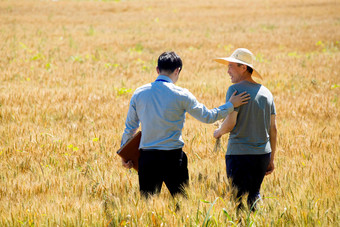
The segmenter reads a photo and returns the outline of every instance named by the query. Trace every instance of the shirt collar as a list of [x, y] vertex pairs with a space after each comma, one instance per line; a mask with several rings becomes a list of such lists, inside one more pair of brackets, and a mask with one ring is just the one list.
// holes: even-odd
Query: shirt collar
[[156, 78], [159, 79], [166, 80], [167, 82], [172, 83], [174, 82], [167, 76], [163, 75], [160, 75]]

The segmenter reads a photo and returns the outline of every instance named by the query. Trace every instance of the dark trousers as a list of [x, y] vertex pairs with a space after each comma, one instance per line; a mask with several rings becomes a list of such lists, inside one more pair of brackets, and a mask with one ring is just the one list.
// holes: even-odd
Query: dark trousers
[[140, 191], [143, 196], [147, 197], [151, 195], [160, 193], [162, 186], [163, 181], [169, 190], [172, 196], [174, 196], [179, 193], [180, 193], [186, 196], [184, 189], [184, 187], [188, 185], [189, 179], [187, 164], [187, 157], [185, 153], [181, 149], [171, 150], [149, 150], [141, 149], [141, 154], [139, 160], [139, 171], [138, 169]]
[[[270, 161], [271, 154], [257, 155], [226, 155], [226, 161], [227, 175], [231, 180], [232, 184], [237, 190], [237, 199], [241, 199], [244, 194], [249, 193], [247, 201], [250, 209], [253, 206], [257, 199], [261, 198], [260, 195], [260, 188]], [[242, 208], [242, 205], [238, 206]]]

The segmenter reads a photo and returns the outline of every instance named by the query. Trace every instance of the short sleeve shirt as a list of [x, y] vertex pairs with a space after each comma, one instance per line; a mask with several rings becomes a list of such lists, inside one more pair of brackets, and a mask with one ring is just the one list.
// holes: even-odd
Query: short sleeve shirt
[[234, 155], [265, 154], [271, 152], [269, 137], [271, 115], [276, 115], [275, 106], [273, 96], [267, 88], [260, 84], [253, 83], [245, 81], [230, 86], [227, 92], [226, 98], [227, 102], [235, 90], [238, 94], [244, 91], [248, 92], [251, 98], [248, 103], [233, 110], [238, 112], [236, 125], [230, 133], [228, 142], [227, 155]]

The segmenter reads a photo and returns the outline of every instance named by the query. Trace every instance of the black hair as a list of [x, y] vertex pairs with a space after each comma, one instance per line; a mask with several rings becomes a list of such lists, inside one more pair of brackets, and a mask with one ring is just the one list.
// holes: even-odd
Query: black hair
[[247, 66], [247, 70], [251, 75], [253, 73], [253, 69], [251, 67]]
[[174, 52], [173, 51], [169, 52], [165, 52], [160, 55], [158, 59], [158, 68], [160, 72], [163, 71], [163, 72], [165, 71], [169, 73], [172, 73], [175, 69], [180, 68], [180, 72], [182, 69], [182, 62], [181, 58]]
[[[253, 69], [247, 65], [246, 64], [247, 68], [247, 70], [251, 75], [253, 73]], [[236, 64], [239, 66], [243, 65], [244, 64], [238, 63]]]

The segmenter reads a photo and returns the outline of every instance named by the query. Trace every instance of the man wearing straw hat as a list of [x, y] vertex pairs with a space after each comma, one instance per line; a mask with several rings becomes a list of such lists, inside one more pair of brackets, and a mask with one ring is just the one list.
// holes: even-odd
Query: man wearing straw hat
[[[208, 109], [202, 104], [187, 90], [175, 85], [179, 77], [180, 72], [182, 68], [182, 60], [175, 52], [164, 52], [159, 56], [157, 69], [158, 77], [154, 82], [145, 85], [136, 89], [131, 99], [121, 143], [122, 146], [134, 135], [141, 122], [142, 128], [142, 133], [140, 145], [140, 154], [138, 171], [140, 191], [143, 196], [147, 197], [152, 194], [159, 193], [164, 182], [173, 196], [179, 193], [185, 194], [183, 188], [188, 182], [189, 178], [187, 164], [187, 158], [185, 154], [182, 150], [184, 143], [182, 137], [182, 129], [184, 125], [186, 111], [195, 118], [206, 123], [212, 123], [220, 119], [224, 118], [237, 107], [248, 102], [248, 95], [244, 93], [235, 96], [236, 92], [232, 94], [228, 102], [225, 104], [213, 109]], [[130, 160], [126, 162], [122, 160], [124, 167], [131, 168], [132, 164]]]
[[[255, 208], [256, 202], [260, 197], [260, 189], [264, 176], [273, 172], [274, 168], [274, 158], [276, 147], [276, 137], [277, 133], [275, 117], [276, 113], [273, 96], [267, 88], [253, 80], [253, 76], [262, 79], [259, 73], [255, 70], [252, 63], [254, 58], [253, 54], [248, 49], [240, 48], [233, 52], [230, 57], [213, 59], [217, 62], [228, 65], [228, 71], [233, 85], [229, 87], [226, 97], [228, 99], [233, 92], [248, 92], [251, 98], [248, 104], [235, 108], [233, 112], [229, 114], [220, 127], [214, 133], [214, 138], [219, 138], [226, 133], [230, 133], [228, 143], [226, 158], [227, 177], [231, 179], [232, 184], [237, 190], [237, 199], [240, 199], [244, 194], [248, 194], [248, 205], [252, 210]], [[243, 207], [241, 203], [239, 207]]]

